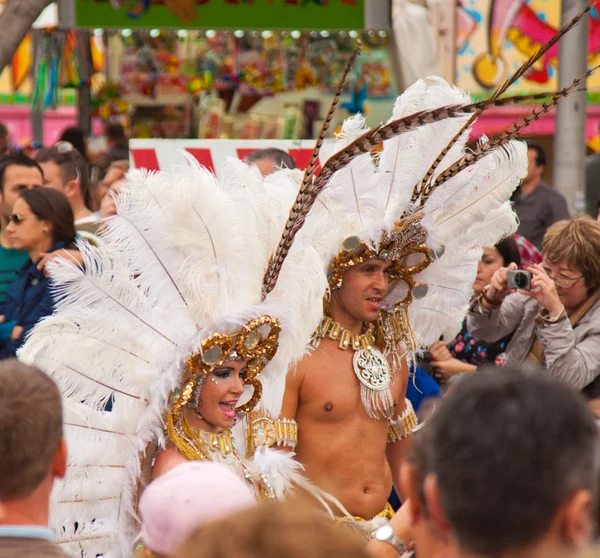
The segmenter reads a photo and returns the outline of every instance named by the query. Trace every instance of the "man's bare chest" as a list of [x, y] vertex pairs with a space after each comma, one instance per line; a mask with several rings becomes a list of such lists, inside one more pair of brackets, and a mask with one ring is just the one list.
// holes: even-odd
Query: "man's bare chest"
[[[328, 350], [328, 347], [316, 349], [303, 363], [304, 369], [304, 378], [300, 392], [299, 418], [306, 417], [317, 421], [332, 422], [363, 418], [370, 421], [362, 404], [360, 383], [354, 371], [353, 361], [354, 351]], [[396, 399], [400, 387], [392, 385], [392, 396]]]

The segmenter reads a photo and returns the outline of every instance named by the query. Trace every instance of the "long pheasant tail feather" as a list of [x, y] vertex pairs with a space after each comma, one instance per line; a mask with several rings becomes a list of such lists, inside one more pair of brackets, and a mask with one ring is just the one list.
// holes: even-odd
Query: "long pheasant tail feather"
[[352, 159], [364, 153], [370, 152], [379, 144], [396, 136], [418, 127], [450, 118], [463, 116], [472, 112], [471, 105], [449, 105], [434, 109], [421, 111], [387, 123], [367, 132], [338, 152], [327, 161], [315, 182], [319, 187], [315, 189], [320, 192], [325, 186], [333, 174], [349, 164]]
[[503, 146], [509, 141], [517, 137], [522, 130], [540, 118], [556, 106], [562, 100], [575, 91], [580, 91], [585, 89], [578, 89], [579, 84], [596, 71], [600, 66], [600, 64], [591, 69], [583, 75], [577, 78], [567, 87], [551, 96], [550, 99], [534, 109], [529, 116], [525, 118], [520, 122], [516, 122], [509, 130], [494, 138], [486, 145], [482, 148], [464, 157], [440, 174], [435, 183], [437, 187], [458, 174], [484, 157], [494, 149]]
[[566, 24], [545, 44], [533, 55], [525, 62], [502, 84], [495, 91], [491, 98], [495, 99], [504, 93], [521, 77], [569, 31], [582, 20], [585, 15], [591, 11], [596, 4], [595, 0], [583, 10], [575, 16]]
[[341, 79], [327, 115], [323, 123], [310, 159], [304, 174], [301, 189], [302, 190], [308, 187], [315, 168], [322, 145], [325, 139], [343, 91], [348, 76], [362, 50], [362, 44], [360, 40], [357, 40], [357, 46], [345, 69], [344, 73]]
[[[566, 34], [576, 25], [580, 22], [587, 13], [598, 3], [595, 1], [574, 17], [566, 24], [545, 44], [533, 55], [526, 61], [504, 82], [498, 87], [489, 100], [496, 100], [503, 94], [519, 79]], [[444, 158], [459, 139], [481, 114], [484, 109], [474, 113], [461, 129], [450, 141], [447, 145], [440, 153], [423, 177], [421, 181], [416, 185], [411, 198], [413, 202], [418, 200], [426, 191], [433, 175], [441, 163]]]
[[357, 45], [345, 69], [327, 115], [324, 121], [307, 167], [305, 171], [298, 195], [290, 211], [290, 215], [276, 252], [270, 261], [264, 277], [263, 286], [263, 299], [274, 289], [284, 260], [292, 246], [295, 235], [304, 223], [306, 215], [317, 198], [317, 194], [312, 195], [310, 191], [312, 187], [312, 178], [321, 148], [340, 100], [348, 76], [362, 50], [362, 42], [357, 39]]
[[518, 95], [496, 99], [493, 98], [464, 106], [462, 109], [464, 113], [473, 113], [471, 117], [458, 132], [441, 151], [421, 180], [415, 187], [410, 201], [415, 202], [424, 195], [428, 195], [433, 187], [431, 180], [435, 172], [444, 158], [453, 146], [474, 121], [478, 117], [486, 110], [497, 107], [520, 104], [536, 100], [547, 99], [554, 96], [562, 94], [562, 90], [553, 92], [545, 92], [534, 94]]
[[445, 157], [460, 138], [470, 127], [481, 113], [483, 110], [478, 110], [468, 119], [458, 132], [448, 143], [442, 150], [433, 162], [419, 183], [414, 187], [410, 202], [416, 202], [423, 194], [435, 172]]

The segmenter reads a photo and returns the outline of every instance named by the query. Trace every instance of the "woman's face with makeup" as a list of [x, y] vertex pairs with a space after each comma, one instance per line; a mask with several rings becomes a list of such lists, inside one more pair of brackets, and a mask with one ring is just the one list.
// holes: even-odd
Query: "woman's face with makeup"
[[227, 361], [206, 376], [201, 390], [198, 405], [198, 412], [206, 424], [206, 431], [216, 431], [228, 429], [234, 425], [236, 416], [235, 409], [240, 398], [244, 392], [244, 386], [243, 381], [245, 372], [246, 362], [232, 361]]

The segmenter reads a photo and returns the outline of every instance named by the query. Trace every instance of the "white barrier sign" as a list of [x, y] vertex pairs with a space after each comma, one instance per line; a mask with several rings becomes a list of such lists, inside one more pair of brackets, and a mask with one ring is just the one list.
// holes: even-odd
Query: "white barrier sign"
[[[228, 157], [236, 157], [242, 160], [250, 153], [257, 150], [271, 147], [275, 147], [288, 152], [294, 159], [298, 168], [304, 170], [308, 164], [315, 142], [314, 140], [204, 140], [182, 139], [173, 140], [165, 139], [133, 139], [129, 142], [132, 165], [136, 168], [145, 168], [149, 170], [158, 170], [169, 171], [173, 165], [186, 165], [185, 152], [189, 153], [203, 165], [212, 171], [218, 176]], [[335, 140], [328, 140], [323, 144], [319, 158], [319, 169], [333, 153], [335, 146]]]

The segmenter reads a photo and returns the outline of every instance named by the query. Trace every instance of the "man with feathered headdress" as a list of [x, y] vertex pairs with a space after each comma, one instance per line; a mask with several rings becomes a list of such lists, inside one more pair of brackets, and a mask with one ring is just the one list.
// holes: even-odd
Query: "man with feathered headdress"
[[[507, 200], [527, 171], [526, 146], [520, 142], [508, 142], [497, 150], [483, 141], [477, 149], [488, 154], [470, 161], [465, 146], [473, 119], [466, 115], [411, 129], [398, 137], [387, 139], [378, 161], [368, 152], [354, 158], [347, 167], [333, 174], [298, 236], [309, 236], [320, 257], [327, 285], [323, 291], [314, 291], [313, 306], [320, 309], [321, 322], [312, 335], [312, 351], [288, 373], [279, 421], [269, 424], [265, 417], [254, 417], [259, 439], [293, 448], [309, 479], [339, 500], [357, 526], [369, 534], [393, 515], [387, 501], [410, 435], [419, 422], [406, 395], [408, 364], [417, 351], [444, 336], [453, 337], [459, 329], [466, 310], [482, 246], [491, 245], [516, 229], [516, 220]], [[437, 77], [418, 81], [396, 101], [392, 122], [441, 107], [469, 105], [470, 97]], [[364, 128], [364, 119], [358, 115], [345, 122], [337, 154], [323, 167], [324, 181], [329, 169], [370, 132]], [[401, 550], [399, 542], [388, 532], [378, 535]], [[270, 179], [281, 189], [285, 180], [281, 174]], [[292, 430], [294, 441], [282, 437]]]

